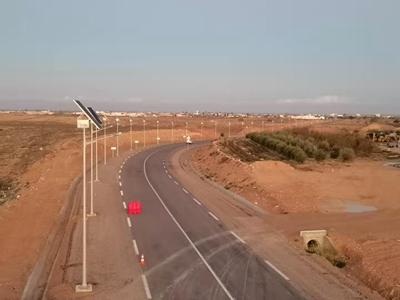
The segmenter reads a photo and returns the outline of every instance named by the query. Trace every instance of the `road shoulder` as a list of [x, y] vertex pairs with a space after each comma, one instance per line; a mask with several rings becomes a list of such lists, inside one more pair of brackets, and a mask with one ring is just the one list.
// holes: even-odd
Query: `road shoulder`
[[253, 211], [202, 180], [192, 169], [190, 158], [196, 149], [194, 146], [191, 150], [181, 149], [177, 150], [168, 157], [167, 162], [171, 174], [192, 194], [212, 211], [227, 227], [231, 229], [249, 244], [249, 245], [263, 260], [267, 260], [283, 273], [290, 278], [290, 283], [308, 299], [382, 299], [377, 293], [351, 279], [347, 278], [345, 274], [331, 265], [323, 259], [310, 257], [312, 256], [291, 246], [283, 236], [266, 224], [263, 218], [268, 218], [268, 216], [263, 217], [258, 215]]

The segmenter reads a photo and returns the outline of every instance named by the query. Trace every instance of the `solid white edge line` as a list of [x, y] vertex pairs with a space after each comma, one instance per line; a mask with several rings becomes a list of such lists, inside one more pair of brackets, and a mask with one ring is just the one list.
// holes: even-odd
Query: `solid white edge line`
[[244, 244], [245, 243], [247, 243], [236, 234], [232, 231], [231, 230], [231, 234], [235, 236], [240, 242]]
[[215, 215], [210, 212], [208, 212], [215, 220], [219, 221], [219, 220]]
[[186, 189], [182, 188], [183, 191], [187, 194], [188, 194], [188, 191]]
[[173, 182], [177, 185], [178, 185], [180, 184], [176, 181]]
[[122, 197], [123, 195], [123, 190], [120, 191], [121, 195]]
[[149, 155], [145, 160], [143, 164], [144, 168], [144, 174], [147, 181], [149, 185], [161, 203], [165, 209], [182, 233], [184, 235], [205, 265], [213, 276], [217, 282], [226, 294], [230, 300], [235, 300], [224, 285], [220, 279], [205, 259], [192, 241], [175, 218], [169, 210], [163, 201], [150, 182], [147, 175], [146, 168], [146, 163], [149, 157], [158, 152], [164, 150], [162, 149], [159, 150], [154, 152]]
[[137, 244], [135, 240], [133, 240], [133, 244], [134, 250], [136, 255], [139, 255], [139, 252]]
[[127, 209], [126, 204], [124, 201], [123, 204], [124, 209]]
[[193, 199], [198, 205], [202, 205], [197, 199], [193, 198]]
[[145, 275], [141, 275], [142, 277], [142, 279], [145, 291], [147, 298], [148, 299], [152, 299], [152, 298], [148, 284], [147, 280]]
[[129, 227], [132, 227], [131, 222], [128, 216], [127, 218], [127, 222]]
[[266, 263], [274, 270], [286, 280], [289, 281], [290, 279], [277, 268], [271, 263], [269, 261], [265, 260], [265, 264]]

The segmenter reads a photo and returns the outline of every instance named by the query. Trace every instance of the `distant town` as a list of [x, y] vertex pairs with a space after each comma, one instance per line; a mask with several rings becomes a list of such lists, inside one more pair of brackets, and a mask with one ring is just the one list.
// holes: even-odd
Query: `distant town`
[[[368, 118], [396, 119], [396, 116], [388, 115], [383, 115], [378, 113], [374, 114], [338, 114], [334, 113], [328, 114], [291, 114], [287, 113], [283, 114], [273, 114], [251, 113], [240, 113], [218, 112], [198, 112], [200, 111], [192, 112], [146, 112], [112, 111], [96, 111], [100, 114], [108, 116], [123, 116], [148, 118], [153, 117], [207, 117], [236, 118], [286, 118], [290, 119], [313, 120], [343, 119]], [[13, 113], [22, 113], [30, 115], [43, 115], [66, 114], [80, 115], [82, 112], [39, 110], [0, 110], [0, 114]]]

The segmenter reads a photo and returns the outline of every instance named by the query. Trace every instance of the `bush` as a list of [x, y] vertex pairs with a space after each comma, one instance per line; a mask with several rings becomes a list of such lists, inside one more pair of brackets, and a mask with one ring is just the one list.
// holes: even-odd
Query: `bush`
[[353, 161], [354, 160], [356, 156], [354, 150], [350, 148], [342, 148], [344, 149], [340, 149], [339, 154], [339, 159], [344, 162], [351, 161]]
[[327, 154], [324, 150], [320, 149], [319, 149], [315, 152], [315, 156], [314, 157], [316, 161], [322, 161], [326, 159], [327, 155]]
[[326, 151], [329, 149], [330, 145], [328, 141], [326, 140], [322, 140], [324, 141], [320, 141], [318, 144], [318, 148], [319, 148]]
[[223, 137], [226, 135], [224, 133], [220, 133], [220, 136]]
[[340, 147], [336, 145], [332, 147], [330, 154], [331, 158], [336, 159], [339, 157]]

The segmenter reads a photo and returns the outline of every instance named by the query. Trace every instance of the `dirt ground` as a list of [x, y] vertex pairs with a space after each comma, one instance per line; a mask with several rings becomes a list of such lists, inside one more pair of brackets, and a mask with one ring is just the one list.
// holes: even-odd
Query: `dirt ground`
[[[66, 194], [71, 182], [82, 171], [82, 132], [76, 128], [76, 116], [66, 114], [44, 115], [32, 115], [21, 113], [0, 113], [0, 186], [1, 195], [0, 216], [0, 299], [19, 299], [25, 284], [46, 242], [48, 236], [56, 222]], [[212, 139], [223, 131], [227, 135], [229, 131], [229, 123], [231, 123], [231, 134], [241, 135], [242, 131], [242, 122], [237, 119], [209, 118], [159, 117], [159, 130], [160, 144], [172, 141], [172, 121], [174, 142], [181, 140], [186, 133], [186, 122], [188, 123], [187, 130], [192, 139]], [[123, 133], [119, 138], [120, 151], [130, 148], [130, 119], [121, 117], [118, 130]], [[146, 145], [156, 144], [157, 128], [156, 118], [146, 118]], [[132, 138], [139, 141], [138, 147], [143, 147], [143, 118], [133, 118]], [[111, 117], [107, 126], [114, 125], [106, 131], [108, 136], [117, 133], [115, 117]], [[107, 157], [112, 157], [110, 146], [116, 146], [116, 136], [107, 138]], [[99, 161], [104, 159], [103, 141], [99, 141], [98, 151]], [[243, 132], [249, 131], [251, 127], [250, 121], [246, 119]], [[103, 131], [100, 131], [99, 138], [103, 138]], [[88, 152], [87, 157], [88, 165], [90, 156]]]
[[[338, 250], [348, 258], [347, 266], [342, 270], [350, 276], [356, 277], [389, 299], [400, 299], [400, 279], [400, 260], [398, 254], [400, 250], [400, 237], [398, 228], [400, 223], [400, 205], [398, 199], [399, 191], [400, 169], [384, 165], [385, 161], [359, 159], [352, 163], [344, 163], [333, 161], [327, 161], [323, 163], [309, 163], [300, 170], [279, 161], [261, 161], [250, 164], [229, 157], [218, 148], [216, 142], [198, 151], [192, 158], [195, 166], [204, 174], [226, 188], [242, 196], [272, 213], [266, 218], [266, 222], [285, 234], [290, 241], [299, 246], [299, 230], [326, 229]], [[341, 130], [342, 124], [328, 126], [318, 125], [319, 129], [330, 131]], [[353, 123], [353, 131], [364, 127]]]

